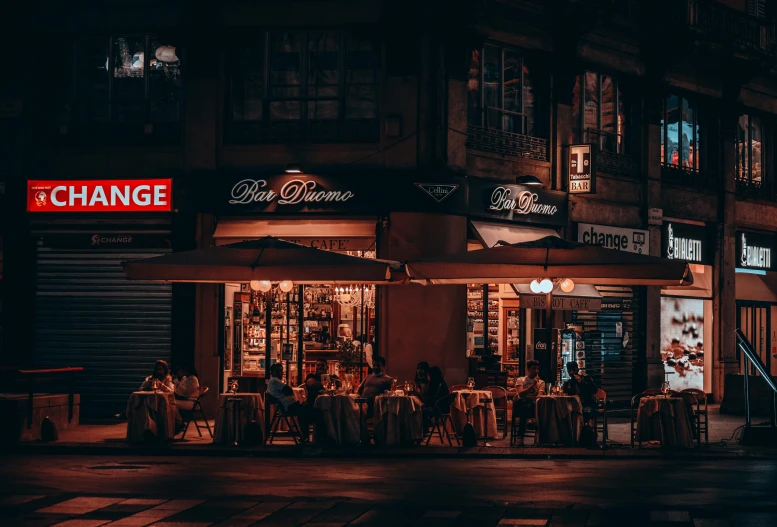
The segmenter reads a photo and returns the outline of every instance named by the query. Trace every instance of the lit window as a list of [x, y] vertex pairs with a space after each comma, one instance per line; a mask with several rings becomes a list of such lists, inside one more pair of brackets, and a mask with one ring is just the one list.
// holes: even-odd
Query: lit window
[[736, 171], [738, 182], [760, 189], [763, 183], [763, 161], [762, 138], [762, 122], [760, 117], [749, 115], [741, 115], [738, 121], [736, 144]]
[[661, 125], [661, 165], [688, 171], [698, 172], [700, 167], [699, 158], [699, 124], [695, 103], [689, 99], [675, 95], [671, 95], [665, 99]]
[[[574, 87], [573, 118], [576, 135], [584, 142], [597, 144], [601, 151], [616, 153], [625, 153], [625, 142], [624, 137], [627, 121], [624, 109], [624, 98], [617, 80], [612, 77], [592, 72], [587, 72], [582, 76], [578, 76]], [[581, 115], [580, 107], [584, 109]]]

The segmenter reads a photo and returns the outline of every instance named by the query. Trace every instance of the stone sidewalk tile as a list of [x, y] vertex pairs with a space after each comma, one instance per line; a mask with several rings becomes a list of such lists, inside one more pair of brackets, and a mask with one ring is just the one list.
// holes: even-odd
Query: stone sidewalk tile
[[650, 511], [650, 522], [691, 522], [690, 514], [688, 511]]
[[564, 509], [562, 510], [554, 510], [548, 527], [585, 527], [589, 516], [589, 511], [581, 510]]
[[735, 513], [730, 516], [729, 520], [732, 527], [774, 527], [777, 523], [777, 513]]
[[447, 519], [454, 520], [460, 517], [463, 511], [457, 510], [427, 510], [421, 518], [428, 519], [432, 518], [437, 519]]
[[213, 525], [212, 527], [248, 527], [254, 525], [256, 521], [255, 519], [237, 519], [231, 518]]
[[117, 503], [123, 500], [123, 498], [78, 497], [51, 506], [40, 509], [35, 512], [42, 513], [71, 514], [85, 514]]
[[694, 527], [732, 527], [728, 520], [716, 518], [694, 518], [693, 523]]
[[130, 498], [119, 503], [122, 505], [142, 505], [155, 506], [161, 504], [169, 500], [161, 499], [150, 499], [134, 498]]
[[173, 510], [180, 511], [196, 506], [205, 502], [205, 500], [182, 500], [170, 500], [160, 504], [155, 507], [154, 506], [154, 510]]
[[0, 498], [0, 506], [20, 505], [32, 501], [45, 497], [41, 495], [13, 495], [11, 496], [7, 496]]
[[362, 515], [374, 505], [367, 503], [340, 502], [330, 508], [322, 512], [313, 519], [314, 522], [321, 523], [325, 523], [350, 522]]
[[273, 526], [282, 527], [286, 527], [304, 524], [312, 520], [319, 512], [314, 509], [294, 509], [284, 508], [273, 513], [255, 523], [256, 526], [263, 526], [268, 527]]
[[75, 519], [72, 519], [57, 523], [52, 527], [99, 527], [108, 523], [110, 520], [97, 520]]
[[502, 518], [497, 525], [502, 526], [514, 525], [525, 526], [538, 526], [543, 527], [548, 525], [549, 520], [545, 519], [537, 518]]

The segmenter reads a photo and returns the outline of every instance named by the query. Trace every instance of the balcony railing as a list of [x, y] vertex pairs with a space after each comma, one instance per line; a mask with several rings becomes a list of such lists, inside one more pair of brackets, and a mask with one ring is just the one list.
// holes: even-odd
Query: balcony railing
[[230, 144], [293, 143], [369, 143], [380, 141], [380, 121], [376, 119], [345, 119], [333, 120], [299, 120], [253, 121], [231, 122], [227, 124], [225, 141]]
[[687, 168], [674, 165], [662, 165], [662, 181], [672, 184], [688, 187], [708, 189], [713, 189], [717, 186], [718, 179], [714, 173], [694, 170]]
[[776, 55], [775, 34], [775, 21], [753, 17], [742, 12], [708, 0], [687, 0], [687, 11], [689, 27], [696, 32], [720, 41], [735, 45], [746, 51], [758, 53], [772, 57]]
[[624, 154], [620, 154], [602, 150], [600, 149], [597, 153], [596, 163], [598, 171], [613, 175], [630, 177], [635, 178], [639, 177], [640, 169], [638, 158]]
[[736, 182], [736, 190], [738, 195], [751, 198], [768, 200], [772, 201], [777, 198], [777, 194], [773, 186], [764, 182], [738, 178]]
[[478, 150], [500, 154], [527, 158], [539, 161], [548, 161], [548, 140], [521, 134], [512, 133], [468, 124], [467, 131], [467, 147]]

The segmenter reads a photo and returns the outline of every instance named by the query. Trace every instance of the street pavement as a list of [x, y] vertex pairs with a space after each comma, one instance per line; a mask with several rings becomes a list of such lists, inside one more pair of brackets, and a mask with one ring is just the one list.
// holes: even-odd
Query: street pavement
[[563, 460], [491, 459], [340, 459], [260, 458], [55, 456], [0, 457], [0, 525], [89, 527], [110, 526], [294, 526], [389, 525], [400, 527], [419, 525], [491, 525], [741, 527], [777, 525], [777, 459], [710, 460], [654, 459]]

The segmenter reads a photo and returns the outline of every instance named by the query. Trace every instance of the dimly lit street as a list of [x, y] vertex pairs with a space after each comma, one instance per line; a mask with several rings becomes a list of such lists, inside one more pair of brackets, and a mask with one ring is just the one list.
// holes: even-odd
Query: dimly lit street
[[774, 525], [777, 520], [777, 460], [736, 460], [685, 462], [679, 459], [584, 461], [376, 459], [372, 460], [203, 458], [42, 456], [5, 459], [0, 463], [0, 487], [3, 525], [51, 525], [67, 520], [84, 520], [66, 525], [253, 525], [401, 525], [660, 525], [729, 526]]

